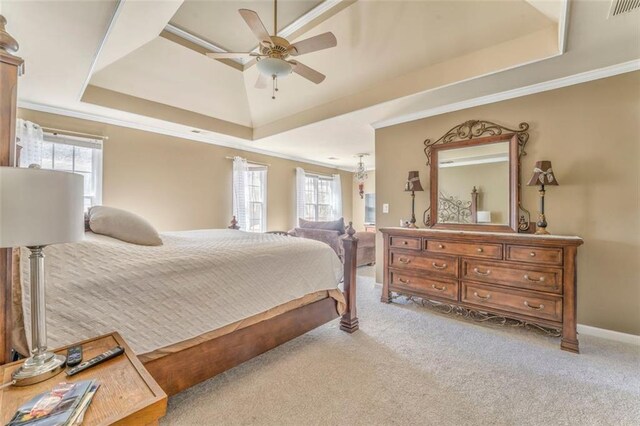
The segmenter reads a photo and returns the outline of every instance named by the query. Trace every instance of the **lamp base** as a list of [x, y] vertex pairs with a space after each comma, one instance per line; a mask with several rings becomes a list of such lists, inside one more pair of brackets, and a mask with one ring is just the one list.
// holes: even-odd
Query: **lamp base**
[[44, 381], [56, 375], [62, 371], [66, 361], [66, 357], [61, 355], [57, 355], [51, 352], [46, 352], [41, 354], [32, 356], [26, 359], [21, 367], [13, 372], [12, 379], [16, 381], [15, 386], [25, 386]]

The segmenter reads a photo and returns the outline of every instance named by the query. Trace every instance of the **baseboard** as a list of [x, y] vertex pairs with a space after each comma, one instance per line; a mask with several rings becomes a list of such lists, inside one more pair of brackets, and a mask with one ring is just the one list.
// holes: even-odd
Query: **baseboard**
[[636, 335], [619, 332], [611, 330], [594, 327], [580, 324], [577, 325], [577, 330], [580, 334], [593, 336], [615, 341], [632, 344], [640, 346], [640, 336]]

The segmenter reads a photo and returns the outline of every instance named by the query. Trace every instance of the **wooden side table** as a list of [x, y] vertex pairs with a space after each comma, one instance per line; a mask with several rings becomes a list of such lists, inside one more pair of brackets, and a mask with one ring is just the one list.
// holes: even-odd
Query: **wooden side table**
[[[78, 343], [83, 346], [83, 360], [88, 360], [117, 345], [122, 346], [125, 350], [124, 355], [112, 359], [69, 378], [63, 372], [43, 382], [23, 387], [11, 386], [0, 391], [0, 422], [5, 425], [20, 406], [38, 394], [48, 391], [61, 382], [73, 382], [90, 379], [95, 379], [100, 382], [100, 386], [85, 414], [83, 425], [156, 425], [159, 419], [166, 414], [167, 396], [147, 371], [120, 335], [115, 332]], [[11, 381], [11, 374], [23, 361], [19, 361], [1, 366], [2, 384]], [[68, 346], [54, 351], [65, 355]]]

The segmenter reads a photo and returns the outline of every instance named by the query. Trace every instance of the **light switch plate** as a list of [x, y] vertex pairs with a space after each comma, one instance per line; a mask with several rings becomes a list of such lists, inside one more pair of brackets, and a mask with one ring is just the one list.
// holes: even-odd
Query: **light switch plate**
[[383, 206], [383, 213], [389, 213], [389, 205], [388, 203], [384, 203]]

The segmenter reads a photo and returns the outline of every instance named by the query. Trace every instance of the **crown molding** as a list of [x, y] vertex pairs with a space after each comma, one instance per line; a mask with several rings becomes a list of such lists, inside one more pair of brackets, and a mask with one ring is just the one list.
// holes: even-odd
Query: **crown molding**
[[489, 95], [484, 96], [444, 105], [375, 122], [371, 125], [375, 129], [379, 129], [447, 113], [484, 105], [557, 89], [569, 86], [640, 70], [640, 59], [576, 74], [569, 76]]
[[203, 134], [194, 133], [189, 130], [170, 129], [123, 119], [114, 118], [92, 113], [77, 111], [65, 108], [20, 100], [17, 107], [31, 110], [53, 114], [111, 125], [129, 128], [137, 130], [170, 136], [230, 148], [302, 163], [315, 165], [331, 169], [352, 172], [351, 168], [337, 166], [333, 164], [311, 160], [263, 149], [251, 147], [239, 142], [235, 142], [231, 140], [226, 140]]

